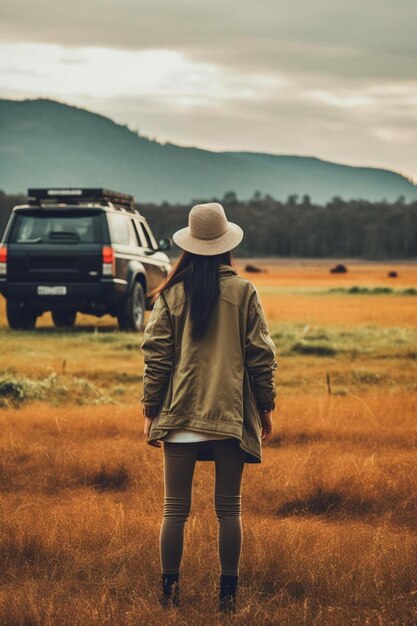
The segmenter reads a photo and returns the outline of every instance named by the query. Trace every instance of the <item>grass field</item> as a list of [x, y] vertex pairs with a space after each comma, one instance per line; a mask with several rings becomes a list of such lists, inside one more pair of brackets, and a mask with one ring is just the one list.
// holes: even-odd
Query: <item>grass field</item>
[[[158, 539], [163, 503], [162, 451], [145, 445], [139, 408], [143, 367], [139, 346], [143, 336], [118, 332], [112, 319], [79, 316], [74, 332], [53, 329], [49, 315], [41, 317], [34, 332], [12, 332], [6, 326], [3, 300], [0, 304], [0, 564], [0, 625], [35, 626], [196, 624], [374, 626], [411, 626], [417, 624], [417, 299], [417, 265], [348, 263], [348, 274], [329, 275], [330, 262], [257, 261], [268, 273], [246, 274], [240, 261], [237, 269], [258, 286], [277, 349], [278, 402], [274, 417], [274, 436], [264, 445], [263, 464], [245, 466], [242, 504], [244, 533], [237, 615], [220, 620], [216, 612], [218, 568], [217, 551], [217, 524], [213, 508], [213, 463], [197, 463], [192, 510], [187, 526], [181, 578], [182, 608], [166, 613], [156, 603], [160, 577]], [[399, 274], [394, 280], [386, 276], [394, 268]]]

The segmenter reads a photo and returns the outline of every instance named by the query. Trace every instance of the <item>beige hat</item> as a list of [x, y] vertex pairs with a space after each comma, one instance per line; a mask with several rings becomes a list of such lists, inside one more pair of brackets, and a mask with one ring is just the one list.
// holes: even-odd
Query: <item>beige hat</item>
[[189, 212], [188, 226], [177, 231], [173, 235], [173, 240], [180, 248], [193, 253], [203, 255], [211, 255], [220, 254], [229, 250], [237, 246], [243, 239], [243, 231], [241, 227], [234, 223], [228, 222], [222, 205], [218, 203], [195, 204]]

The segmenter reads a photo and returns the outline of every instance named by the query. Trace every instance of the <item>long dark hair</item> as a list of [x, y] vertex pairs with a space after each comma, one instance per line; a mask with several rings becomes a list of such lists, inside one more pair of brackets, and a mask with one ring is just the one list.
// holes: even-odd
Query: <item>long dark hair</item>
[[183, 281], [185, 291], [190, 300], [190, 314], [192, 322], [192, 329], [191, 334], [193, 339], [197, 340], [203, 337], [208, 327], [214, 305], [218, 298], [220, 292], [219, 279], [219, 265], [224, 264], [235, 268], [231, 251], [215, 255], [201, 255], [183, 251], [171, 271], [158, 287], [148, 292], [152, 304], [165, 289], [178, 282]]

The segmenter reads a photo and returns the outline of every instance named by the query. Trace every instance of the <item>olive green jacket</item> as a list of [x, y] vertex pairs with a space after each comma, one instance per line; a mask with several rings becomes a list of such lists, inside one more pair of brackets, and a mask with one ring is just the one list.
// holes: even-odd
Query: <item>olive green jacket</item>
[[[159, 295], [149, 317], [141, 347], [144, 359], [143, 394], [141, 401], [146, 406], [158, 406], [157, 417], [153, 418], [147, 443], [154, 446], [173, 428], [187, 428], [204, 433], [236, 437], [245, 451], [245, 463], [260, 463], [262, 459], [261, 421], [257, 410], [273, 408], [276, 391], [274, 372], [278, 364], [275, 360], [276, 349], [271, 337], [257, 290], [253, 283], [239, 275], [230, 265], [219, 266], [220, 278], [220, 295], [214, 307], [208, 329], [202, 340], [191, 339], [191, 321], [188, 302], [182, 281], [170, 286]], [[212, 460], [211, 452], [206, 449], [200, 453], [199, 460]]]

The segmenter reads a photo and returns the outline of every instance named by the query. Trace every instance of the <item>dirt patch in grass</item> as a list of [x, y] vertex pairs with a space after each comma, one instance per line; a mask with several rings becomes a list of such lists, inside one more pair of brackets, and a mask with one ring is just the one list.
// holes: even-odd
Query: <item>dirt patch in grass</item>
[[98, 491], [124, 491], [129, 487], [131, 480], [129, 473], [126, 467], [122, 463], [113, 467], [107, 466], [103, 464], [98, 471], [93, 472], [85, 477], [85, 484], [93, 488]]
[[317, 344], [305, 342], [297, 342], [291, 346], [291, 352], [295, 354], [309, 355], [327, 357], [331, 357], [336, 355], [336, 350], [331, 346], [323, 344]]
[[372, 501], [364, 501], [350, 496], [348, 499], [342, 492], [335, 490], [328, 490], [318, 485], [307, 497], [288, 501], [281, 505], [277, 511], [278, 515], [284, 516], [305, 515], [317, 515], [315, 516], [338, 514], [343, 514], [354, 517], [368, 514], [373, 511], [374, 507]]

